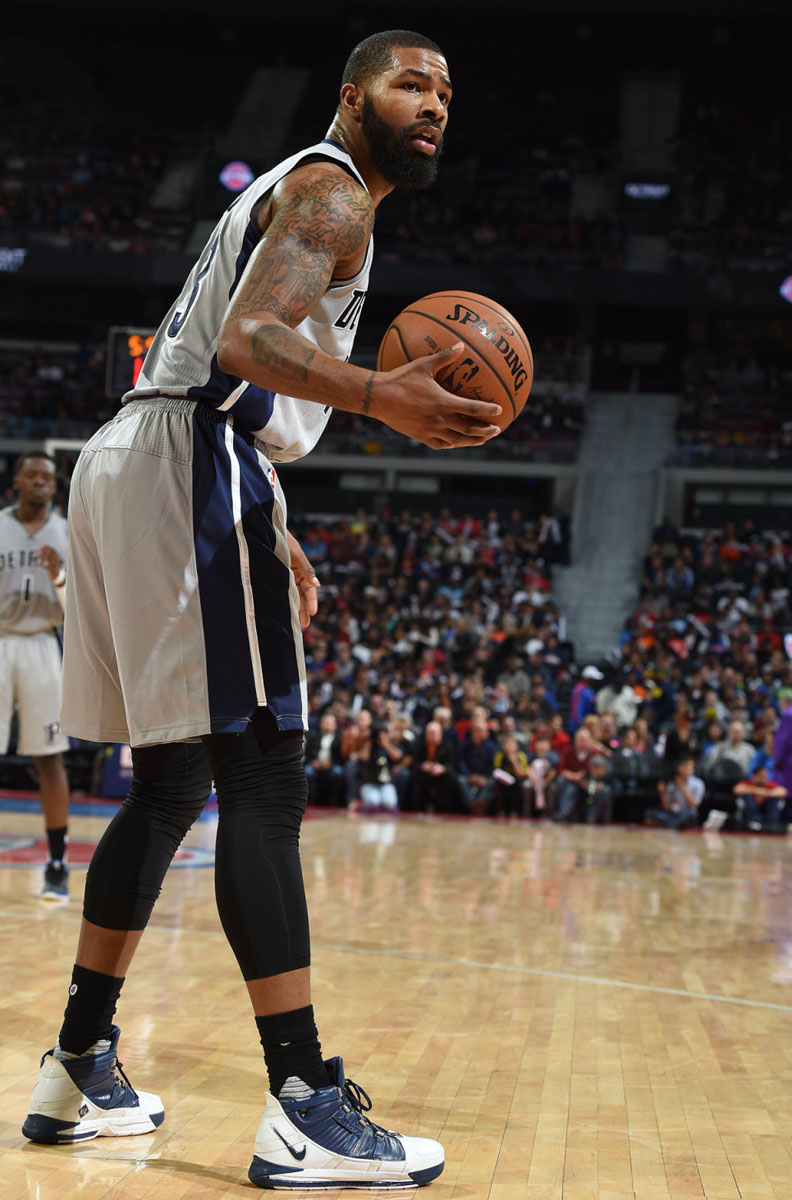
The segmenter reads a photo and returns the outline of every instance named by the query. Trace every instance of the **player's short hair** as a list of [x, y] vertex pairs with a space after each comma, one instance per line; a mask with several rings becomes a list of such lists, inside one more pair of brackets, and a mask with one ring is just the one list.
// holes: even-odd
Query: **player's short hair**
[[33, 459], [43, 459], [51, 463], [57, 475], [57, 464], [55, 459], [49, 454], [43, 451], [29, 451], [18, 456], [13, 465], [12, 474], [12, 479], [18, 475], [25, 463]]
[[391, 65], [392, 52], [396, 47], [428, 49], [443, 55], [442, 50], [435, 42], [424, 35], [403, 29], [395, 29], [381, 32], [371, 35], [360, 42], [351, 52], [344, 68], [342, 79], [342, 85], [349, 83], [360, 86], [382, 73]]

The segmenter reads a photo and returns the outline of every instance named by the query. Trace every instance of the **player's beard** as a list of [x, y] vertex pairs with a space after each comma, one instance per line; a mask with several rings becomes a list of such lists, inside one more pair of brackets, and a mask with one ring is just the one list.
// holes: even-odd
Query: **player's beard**
[[403, 187], [424, 188], [435, 182], [442, 150], [442, 137], [438, 143], [434, 155], [423, 154], [412, 147], [410, 137], [427, 122], [420, 122], [397, 131], [379, 116], [372, 101], [368, 97], [364, 97], [361, 121], [361, 127], [373, 164], [386, 180], [394, 186]]

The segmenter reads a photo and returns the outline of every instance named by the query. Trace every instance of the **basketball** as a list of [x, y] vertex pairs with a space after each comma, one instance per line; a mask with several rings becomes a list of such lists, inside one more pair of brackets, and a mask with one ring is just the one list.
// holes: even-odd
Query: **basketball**
[[461, 341], [467, 352], [437, 376], [438, 383], [455, 395], [499, 404], [503, 412], [491, 421], [505, 429], [521, 411], [530, 392], [533, 380], [533, 357], [527, 337], [514, 317], [500, 303], [475, 293], [449, 290], [430, 294], [406, 306], [388, 327], [379, 347], [376, 369], [386, 371]]

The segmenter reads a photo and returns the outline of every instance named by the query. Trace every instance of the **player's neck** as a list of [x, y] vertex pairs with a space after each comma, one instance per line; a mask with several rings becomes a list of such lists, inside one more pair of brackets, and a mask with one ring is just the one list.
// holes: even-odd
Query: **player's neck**
[[374, 166], [357, 127], [350, 130], [340, 117], [336, 116], [326, 134], [326, 139], [333, 142], [348, 152], [365, 183], [375, 207], [379, 205], [380, 201], [394, 189], [394, 185], [388, 182]]
[[48, 520], [50, 513], [50, 504], [43, 505], [33, 504], [19, 500], [15, 506], [14, 513], [18, 521], [27, 528], [29, 532], [33, 532], [42, 527]]

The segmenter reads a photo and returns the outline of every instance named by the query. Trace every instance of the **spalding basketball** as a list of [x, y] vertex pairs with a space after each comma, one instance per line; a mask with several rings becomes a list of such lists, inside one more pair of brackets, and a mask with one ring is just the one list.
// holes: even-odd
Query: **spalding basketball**
[[533, 360], [530, 345], [521, 327], [503, 306], [481, 295], [464, 291], [443, 291], [428, 295], [410, 304], [389, 325], [379, 347], [376, 369], [386, 371], [460, 341], [465, 345], [465, 353], [436, 377], [440, 384], [454, 394], [499, 404], [503, 412], [491, 422], [505, 429], [521, 411], [530, 392], [533, 380]]

